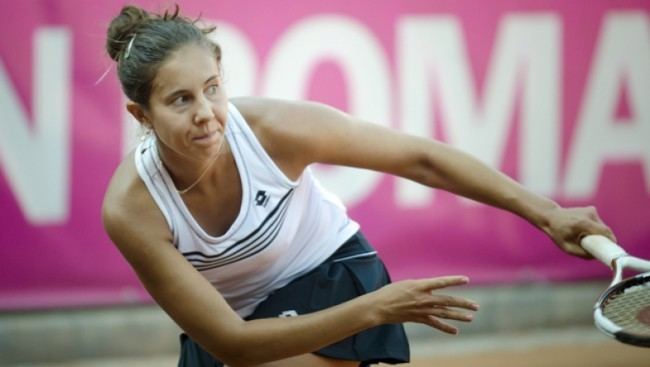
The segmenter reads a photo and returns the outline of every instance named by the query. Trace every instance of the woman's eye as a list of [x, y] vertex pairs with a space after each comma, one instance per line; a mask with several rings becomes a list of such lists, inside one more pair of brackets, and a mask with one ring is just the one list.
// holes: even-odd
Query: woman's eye
[[186, 96], [180, 96], [178, 97], [172, 101], [172, 104], [176, 106], [180, 106], [183, 105], [189, 101], [189, 98]]
[[218, 90], [218, 86], [216, 85], [212, 85], [208, 87], [206, 92], [210, 95], [212, 95], [216, 94]]

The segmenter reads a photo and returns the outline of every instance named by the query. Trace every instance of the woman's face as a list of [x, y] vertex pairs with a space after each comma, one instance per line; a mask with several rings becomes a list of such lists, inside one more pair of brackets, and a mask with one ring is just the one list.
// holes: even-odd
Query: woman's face
[[175, 154], [191, 159], [205, 159], [213, 157], [217, 154], [225, 138], [224, 133], [227, 116], [227, 97], [222, 84], [219, 64], [211, 50], [198, 44], [188, 44], [173, 52], [160, 67], [154, 80], [147, 116], [158, 139], [164, 155]]

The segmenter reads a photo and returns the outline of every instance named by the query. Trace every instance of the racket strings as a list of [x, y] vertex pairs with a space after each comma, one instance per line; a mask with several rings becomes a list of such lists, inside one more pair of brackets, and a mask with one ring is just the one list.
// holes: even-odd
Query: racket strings
[[631, 287], [622, 289], [618, 292], [613, 293], [603, 302], [602, 307], [603, 315], [618, 326], [622, 328], [624, 332], [638, 335], [644, 337], [650, 337], [650, 322], [642, 315], [648, 312], [650, 305], [650, 283], [646, 282], [647, 283], [635, 285]]

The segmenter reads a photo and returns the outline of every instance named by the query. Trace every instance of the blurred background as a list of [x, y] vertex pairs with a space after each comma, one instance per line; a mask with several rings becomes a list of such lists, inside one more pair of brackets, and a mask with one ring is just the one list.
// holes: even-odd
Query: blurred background
[[[379, 0], [284, 1], [179, 0], [183, 14], [218, 26], [213, 38], [223, 46], [226, 84], [231, 96], [253, 95], [321, 101], [361, 117], [404, 132], [445, 141], [472, 154], [532, 189], [565, 205], [594, 205], [629, 253], [650, 259], [650, 3], [646, 0], [594, 1], [500, 0], [489, 1]], [[116, 165], [137, 140], [138, 127], [126, 114], [114, 64], [104, 50], [106, 29], [112, 17], [118, 14], [125, 1], [45, 0], [1, 1], [0, 23], [0, 366], [174, 366], [178, 349], [178, 328], [155, 306], [101, 228], [100, 209], [104, 191]], [[472, 285], [456, 291], [483, 304], [474, 322], [453, 338], [409, 324], [415, 366], [618, 366], [650, 366], [648, 350], [620, 345], [598, 334], [592, 325], [591, 307], [608, 282], [609, 270], [600, 264], [565, 256], [540, 232], [516, 216], [387, 175], [338, 167], [315, 167], [324, 185], [339, 194], [387, 263], [394, 280], [462, 273], [472, 278]], [[174, 1], [131, 1], [154, 12], [169, 9]]]

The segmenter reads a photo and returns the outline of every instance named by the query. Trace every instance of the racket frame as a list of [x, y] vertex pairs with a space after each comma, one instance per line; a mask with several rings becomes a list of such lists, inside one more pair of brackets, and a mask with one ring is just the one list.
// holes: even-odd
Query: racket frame
[[[645, 347], [650, 347], [650, 337], [646, 337], [626, 332], [622, 328], [611, 321], [603, 314], [603, 309], [605, 304], [613, 293], [621, 293], [624, 289], [639, 285], [646, 283], [650, 277], [650, 273], [644, 273], [612, 283], [600, 296], [594, 307], [593, 317], [596, 327], [602, 332], [616, 339], [621, 342], [628, 344]], [[638, 260], [645, 261], [640, 259]]]
[[[581, 239], [581, 246], [596, 258], [613, 270], [614, 274], [613, 279], [609, 286], [600, 296], [594, 307], [594, 321], [597, 328], [604, 333], [624, 343], [639, 346], [650, 347], [650, 338], [626, 332], [619, 326], [604, 316], [603, 309], [610, 296], [614, 293], [620, 293], [627, 288], [645, 283], [650, 275], [650, 261], [631, 256], [617, 244], [612, 241], [608, 238], [600, 235], [588, 235]], [[623, 269], [629, 268], [646, 273], [623, 279]]]

